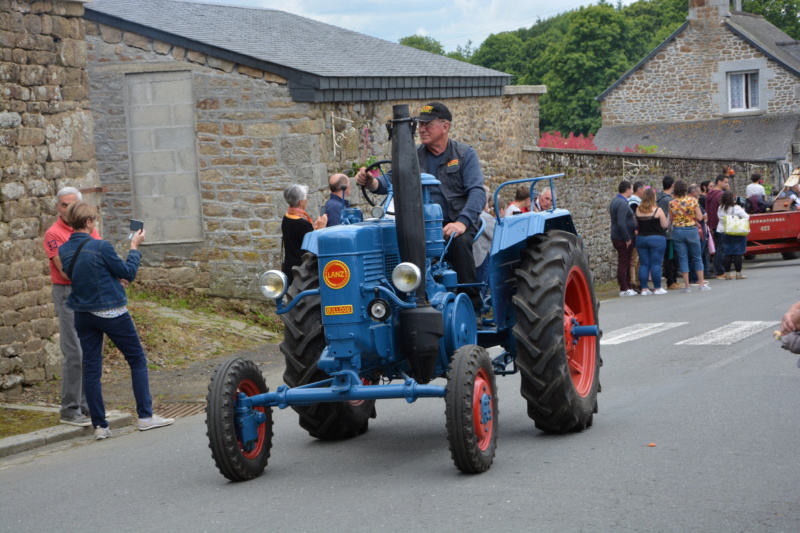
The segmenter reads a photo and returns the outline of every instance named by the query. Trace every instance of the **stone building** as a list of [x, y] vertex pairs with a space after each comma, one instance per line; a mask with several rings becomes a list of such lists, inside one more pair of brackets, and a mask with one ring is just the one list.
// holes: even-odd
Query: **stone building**
[[23, 387], [60, 374], [61, 370], [57, 324], [52, 301], [49, 270], [42, 243], [43, 232], [56, 220], [54, 193], [66, 184], [85, 190], [89, 199], [97, 199], [98, 183], [95, 161], [92, 119], [88, 101], [89, 87], [86, 65], [86, 46], [82, 21], [83, 1], [50, 1], [5, 0], [0, 3], [0, 399], [15, 396]]
[[308, 184], [312, 192], [308, 208], [314, 216], [327, 198], [327, 176], [371, 155], [389, 159], [390, 145], [384, 126], [394, 103], [408, 103], [414, 111], [427, 101], [445, 101], [454, 114], [453, 137], [475, 146], [489, 181], [525, 176], [523, 148], [536, 145], [538, 130], [538, 97], [544, 87], [507, 87], [509, 75], [363, 35], [276, 10], [236, 8], [166, 0], [94, 0], [86, 9], [86, 37], [100, 181], [107, 189], [103, 204], [106, 239], [122, 241], [129, 218], [144, 219], [148, 235], [140, 278], [185, 286], [222, 296], [253, 297], [258, 273], [281, 264], [280, 222], [286, 208], [281, 191], [291, 182]]
[[800, 44], [761, 17], [741, 11], [741, 1], [717, 0], [689, 0], [689, 14], [686, 22], [647, 56], [598, 97], [601, 104], [603, 126], [594, 139], [599, 148], [609, 150], [635, 145], [656, 146], [657, 153], [706, 158], [741, 160], [770, 160], [778, 162], [776, 179], [787, 175], [791, 165], [797, 164], [800, 141], [797, 131], [800, 114]]

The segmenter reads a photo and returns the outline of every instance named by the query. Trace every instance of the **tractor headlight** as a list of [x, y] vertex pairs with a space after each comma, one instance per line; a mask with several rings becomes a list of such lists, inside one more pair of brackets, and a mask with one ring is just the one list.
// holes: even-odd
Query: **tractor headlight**
[[411, 292], [417, 289], [422, 279], [421, 273], [418, 267], [412, 263], [404, 262], [397, 265], [393, 271], [392, 276], [392, 281], [395, 286], [398, 289], [403, 292]]
[[288, 289], [288, 278], [283, 272], [276, 270], [270, 270], [261, 275], [259, 282], [259, 287], [261, 292], [266, 298], [273, 299], [280, 299], [285, 295]]

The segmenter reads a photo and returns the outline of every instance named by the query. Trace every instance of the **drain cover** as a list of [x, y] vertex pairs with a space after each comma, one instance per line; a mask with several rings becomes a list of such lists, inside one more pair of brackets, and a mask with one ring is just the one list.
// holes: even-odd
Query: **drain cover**
[[167, 418], [179, 418], [192, 416], [204, 412], [206, 405], [205, 403], [167, 403], [159, 406], [156, 410], [158, 415]]

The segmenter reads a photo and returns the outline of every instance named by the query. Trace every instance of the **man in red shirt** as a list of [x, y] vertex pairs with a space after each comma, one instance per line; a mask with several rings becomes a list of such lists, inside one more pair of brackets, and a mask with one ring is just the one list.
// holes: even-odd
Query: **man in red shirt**
[[[57, 249], [68, 240], [73, 231], [64, 220], [68, 207], [83, 198], [81, 192], [73, 187], [65, 187], [56, 194], [58, 217], [55, 222], [46, 232], [44, 238], [44, 247], [49, 263], [52, 284], [52, 292], [55, 311], [59, 318], [60, 346], [63, 355], [62, 366], [61, 423], [86, 427], [91, 426], [91, 420], [86, 416], [88, 409], [83, 388], [82, 363], [82, 352], [75, 328], [73, 311], [67, 307], [66, 302], [71, 292], [71, 283], [63, 271]], [[92, 235], [95, 239], [101, 238], [95, 229]]]

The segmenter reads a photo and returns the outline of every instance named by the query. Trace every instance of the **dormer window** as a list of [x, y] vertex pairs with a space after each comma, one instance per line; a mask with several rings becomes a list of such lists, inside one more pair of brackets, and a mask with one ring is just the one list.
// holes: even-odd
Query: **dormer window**
[[745, 111], [758, 109], [760, 105], [759, 96], [758, 71], [750, 72], [732, 72], [728, 74], [729, 111]]

